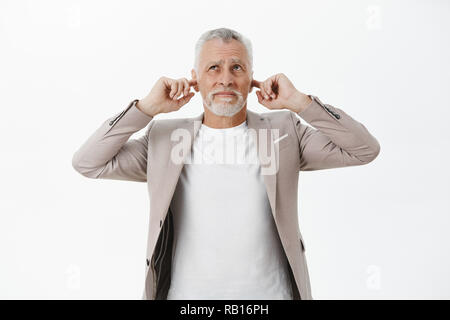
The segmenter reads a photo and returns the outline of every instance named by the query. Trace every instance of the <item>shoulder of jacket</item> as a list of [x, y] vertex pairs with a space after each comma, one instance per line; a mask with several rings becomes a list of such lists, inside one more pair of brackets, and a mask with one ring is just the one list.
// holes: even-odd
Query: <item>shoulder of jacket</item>
[[170, 128], [174, 127], [175, 128], [179, 126], [180, 124], [185, 123], [185, 122], [190, 120], [191, 119], [187, 117], [186, 118], [182, 118], [162, 119], [153, 119], [154, 122], [153, 127]]
[[268, 111], [270, 112], [261, 113], [260, 115], [270, 120], [273, 125], [286, 126], [287, 122], [292, 123], [295, 118], [295, 113], [287, 109], [280, 109], [282, 110]]

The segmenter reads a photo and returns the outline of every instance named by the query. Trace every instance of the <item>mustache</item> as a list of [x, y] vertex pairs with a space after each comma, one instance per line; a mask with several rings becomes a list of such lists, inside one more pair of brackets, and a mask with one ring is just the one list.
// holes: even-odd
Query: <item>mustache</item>
[[216, 94], [216, 93], [225, 91], [226, 92], [232, 92], [237, 96], [242, 96], [240, 92], [237, 91], [232, 89], [222, 88], [223, 89], [218, 89], [213, 91], [209, 93], [210, 98], [211, 97]]

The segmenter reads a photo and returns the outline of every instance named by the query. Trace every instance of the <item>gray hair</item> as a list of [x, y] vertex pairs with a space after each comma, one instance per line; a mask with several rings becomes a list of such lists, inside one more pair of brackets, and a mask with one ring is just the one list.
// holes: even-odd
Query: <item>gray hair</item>
[[252, 45], [249, 39], [248, 39], [238, 32], [231, 29], [225, 28], [219, 28], [217, 29], [210, 30], [202, 34], [196, 44], [195, 49], [195, 55], [194, 68], [197, 74], [198, 74], [199, 63], [199, 59], [200, 53], [204, 43], [209, 40], [216, 39], [221, 39], [226, 42], [230, 41], [234, 39], [242, 43], [245, 47], [247, 52], [248, 58], [250, 65], [250, 73], [253, 69], [253, 64]]

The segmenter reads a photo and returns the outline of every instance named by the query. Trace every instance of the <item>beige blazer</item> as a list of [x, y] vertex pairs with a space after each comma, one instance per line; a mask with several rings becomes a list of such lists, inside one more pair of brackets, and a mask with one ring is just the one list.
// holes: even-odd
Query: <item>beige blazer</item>
[[[321, 102], [317, 97], [310, 95], [313, 101], [307, 108], [298, 114], [288, 110], [278, 110], [260, 114], [247, 109], [247, 127], [261, 133], [256, 135], [258, 155], [265, 143], [268, 153], [273, 151], [276, 171], [263, 176], [274, 220], [289, 266], [289, 273], [295, 300], [313, 299], [305, 253], [305, 243], [299, 228], [298, 217], [298, 185], [299, 171], [307, 171], [367, 164], [376, 158], [380, 151], [380, 146], [376, 138], [371, 135], [364, 125], [352, 118], [341, 109]], [[184, 164], [171, 160], [171, 150], [179, 141], [171, 139], [171, 133], [180, 128], [188, 132], [191, 140], [187, 144], [187, 155], [203, 118], [204, 112], [193, 118], [165, 119], [154, 119], [135, 108], [135, 99], [121, 112], [107, 119], [73, 155], [72, 163], [75, 170], [86, 177], [97, 179], [109, 179], [147, 182], [150, 205], [150, 212], [145, 271], [145, 282], [142, 299], [157, 300], [166, 299], [171, 277], [173, 228], [173, 220], [170, 205], [178, 179]], [[144, 136], [137, 139], [129, 139], [131, 135], [147, 126]], [[266, 160], [260, 162], [265, 165]]]

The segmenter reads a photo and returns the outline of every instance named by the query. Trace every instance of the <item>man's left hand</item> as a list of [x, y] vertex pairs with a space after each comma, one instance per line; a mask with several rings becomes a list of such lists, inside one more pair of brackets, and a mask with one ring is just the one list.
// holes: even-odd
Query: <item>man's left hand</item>
[[282, 72], [278, 74], [274, 75], [262, 82], [253, 79], [251, 85], [260, 89], [256, 93], [259, 103], [261, 104], [269, 109], [288, 109], [297, 113], [302, 111], [310, 104], [311, 100], [307, 95], [302, 93], [296, 89], [292, 83]]

